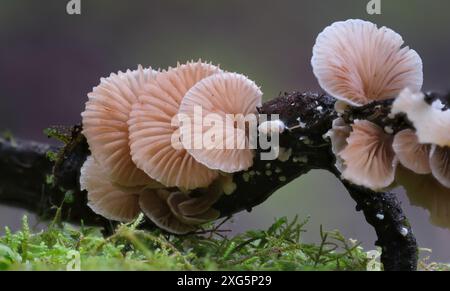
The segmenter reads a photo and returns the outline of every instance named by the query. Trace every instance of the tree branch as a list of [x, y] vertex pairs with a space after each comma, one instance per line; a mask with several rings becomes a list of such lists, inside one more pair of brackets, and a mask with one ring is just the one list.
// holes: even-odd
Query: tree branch
[[[280, 118], [290, 130], [285, 131], [280, 137], [280, 145], [289, 156], [289, 160], [262, 161], [257, 154], [252, 168], [247, 171], [235, 174], [233, 180], [237, 187], [233, 194], [223, 196], [214, 206], [225, 217], [244, 210], [250, 211], [254, 207], [262, 203], [278, 189], [314, 169], [321, 169], [330, 171], [340, 179], [340, 175], [334, 166], [335, 160], [329, 140], [325, 139], [324, 135], [331, 127], [332, 122], [337, 116], [334, 110], [334, 99], [328, 96], [311, 93], [295, 93], [278, 97], [264, 104], [258, 111], [262, 114], [279, 114]], [[61, 206], [61, 217], [65, 220], [78, 223], [82, 220], [89, 224], [108, 226], [109, 222], [91, 211], [87, 205], [87, 195], [79, 189], [79, 171], [89, 153], [88, 147], [79, 127], [75, 127], [71, 134], [70, 141], [61, 151], [54, 167], [46, 157], [46, 151], [58, 149], [50, 146], [24, 141], [11, 142], [0, 138], [0, 203], [24, 208], [45, 217], [49, 218], [55, 215], [55, 206]], [[385, 270], [415, 270], [417, 266], [417, 243], [398, 201], [392, 193], [376, 193], [367, 189], [342, 181], [357, 204], [357, 210], [363, 212], [369, 224], [373, 226], [378, 236], [377, 245], [382, 248], [383, 254], [381, 259]], [[379, 105], [362, 109], [367, 110], [366, 114], [380, 109]], [[51, 183], [46, 183], [47, 177], [51, 173], [55, 179]]]

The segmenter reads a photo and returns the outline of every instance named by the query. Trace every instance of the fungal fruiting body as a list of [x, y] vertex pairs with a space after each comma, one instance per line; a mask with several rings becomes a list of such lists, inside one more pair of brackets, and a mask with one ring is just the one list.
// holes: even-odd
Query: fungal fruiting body
[[[232, 173], [248, 169], [253, 164], [254, 152], [250, 145], [249, 131], [255, 132], [247, 128], [251, 126], [257, 127], [257, 107], [261, 105], [262, 93], [257, 85], [246, 77], [235, 73], [224, 73], [214, 75], [204, 79], [188, 91], [181, 103], [179, 111], [180, 115], [194, 122], [182, 122], [180, 129], [181, 134], [185, 137], [189, 136], [192, 143], [186, 146], [188, 152], [198, 161], [210, 169], [214, 169], [228, 173]], [[197, 120], [208, 123], [199, 130], [195, 130]], [[196, 143], [203, 144], [200, 148], [195, 147]]]
[[[420, 92], [423, 81], [422, 62], [420, 56], [413, 50], [403, 46], [404, 42], [400, 35], [385, 27], [379, 28], [370, 22], [359, 20], [348, 20], [343, 22], [337, 22], [326, 28], [318, 37], [313, 50], [312, 65], [314, 73], [322, 88], [337, 99], [335, 109], [339, 117], [332, 123], [332, 128], [327, 135], [331, 139], [332, 150], [336, 157], [336, 167], [345, 179], [355, 184], [378, 190], [383, 190], [394, 182], [398, 162], [415, 173], [423, 175], [431, 174], [444, 186], [450, 188], [450, 111], [438, 100], [429, 105], [424, 94]], [[404, 114], [412, 124], [413, 128], [394, 129], [389, 123], [380, 126], [370, 120], [353, 120], [349, 106], [358, 106], [394, 98], [391, 112], [384, 120], [394, 119], [400, 113]], [[372, 118], [377, 119], [378, 113]]]
[[128, 121], [132, 106], [136, 102], [144, 87], [153, 82], [157, 73], [150, 68], [145, 70], [141, 66], [135, 71], [120, 72], [117, 74], [112, 74], [107, 78], [102, 78], [101, 83], [88, 94], [89, 100], [86, 104], [86, 110], [82, 113], [83, 133], [87, 139], [90, 150], [100, 165], [105, 168], [109, 176], [122, 185], [129, 186], [147, 185], [152, 182], [152, 179], [136, 167], [131, 158], [129, 143]]
[[393, 104], [392, 112], [393, 114], [404, 113], [413, 124], [417, 134], [418, 139], [421, 144], [434, 144], [443, 147], [450, 146], [450, 110], [445, 110], [438, 108], [432, 104], [428, 104], [425, 100], [425, 96], [423, 93], [406, 88], [398, 97]]
[[420, 56], [413, 50], [403, 46], [404, 42], [401, 36], [387, 27], [378, 28], [374, 23], [360, 20], [348, 20], [343, 22], [336, 22], [327, 28], [318, 36], [313, 50], [312, 65], [314, 73], [322, 88], [337, 99], [343, 100], [353, 105], [364, 105], [377, 100], [384, 100], [394, 98], [405, 88], [410, 88], [414, 90], [420, 90], [423, 82], [422, 62]]
[[[86, 161], [81, 171], [80, 183], [83, 190], [87, 190], [89, 205], [93, 211], [108, 219], [125, 222], [133, 220], [141, 211], [156, 225], [172, 233], [182, 234], [194, 231], [202, 224], [218, 218], [221, 214], [212, 207], [223, 194], [232, 194], [236, 189], [232, 174], [225, 175], [219, 171], [232, 173], [250, 167], [253, 162], [253, 150], [247, 147], [235, 149], [221, 149], [192, 151], [183, 144], [179, 113], [192, 116], [191, 105], [199, 105], [208, 113], [214, 113], [224, 120], [227, 114], [236, 114], [240, 116], [257, 113], [256, 109], [261, 103], [261, 90], [247, 77], [238, 74], [223, 72], [219, 67], [199, 61], [184, 64], [162, 71], [155, 71], [139, 67], [137, 71], [114, 74], [103, 80], [89, 95], [89, 100], [86, 104], [86, 109], [82, 114], [84, 131], [92, 154]], [[238, 131], [238, 145], [243, 142], [247, 146], [249, 137], [246, 125], [236, 127], [235, 119], [224, 129]]]
[[407, 168], [419, 174], [427, 174], [431, 173], [443, 186], [450, 188], [450, 151], [449, 147], [450, 141], [450, 111], [427, 103], [425, 94], [420, 92], [415, 93], [409, 89], [405, 89], [394, 102], [392, 108], [392, 114], [405, 114], [414, 127], [415, 131], [411, 130], [406, 130], [397, 134], [396, 139], [398, 141], [396, 146], [398, 154], [403, 159], [402, 164]]
[[392, 146], [392, 136], [388, 135], [377, 125], [365, 120], [356, 120], [352, 126], [352, 131], [347, 140], [347, 144], [343, 150], [338, 154], [344, 163], [344, 168], [342, 174], [344, 178], [356, 184], [365, 186], [372, 189], [379, 190], [387, 187], [394, 182], [397, 161]]
[[338, 170], [342, 172], [345, 168], [344, 160], [340, 157], [339, 153], [346, 148], [347, 144], [347, 139], [351, 132], [351, 126], [345, 123], [344, 119], [339, 117], [333, 121], [332, 125], [332, 129], [325, 135], [331, 139], [332, 151], [336, 158], [336, 163], [335, 165]]
[[177, 116], [181, 102], [188, 91], [200, 81], [221, 71], [218, 67], [200, 62], [196, 62], [176, 66], [160, 73], [156, 76], [154, 84], [149, 85], [133, 106], [129, 122], [131, 155], [136, 165], [151, 177], [169, 187], [178, 187], [186, 189], [193, 189], [201, 187], [206, 187], [217, 177], [218, 173], [198, 162], [182, 147], [175, 148], [172, 143], [172, 138], [178, 127], [173, 121]]
[[416, 135], [414, 131], [410, 129], [405, 129], [395, 135], [393, 146], [394, 151], [399, 159], [402, 165], [418, 174], [427, 174], [431, 173], [430, 162], [429, 164], [430, 150], [430, 145], [424, 144], [420, 144]]

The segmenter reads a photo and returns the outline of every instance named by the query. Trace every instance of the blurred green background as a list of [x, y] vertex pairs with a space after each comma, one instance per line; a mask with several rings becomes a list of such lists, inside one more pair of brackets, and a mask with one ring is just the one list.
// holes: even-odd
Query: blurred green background
[[[371, 16], [366, 13], [367, 0], [310, 0], [302, 1], [230, 0], [224, 1], [188, 0], [132, 1], [82, 0], [82, 15], [66, 15], [66, 0], [27, 1], [23, 0], [0, 0], [0, 130], [10, 129], [18, 137], [47, 141], [41, 130], [51, 125], [69, 125], [79, 122], [87, 93], [99, 82], [99, 78], [117, 71], [142, 65], [165, 68], [187, 60], [200, 58], [211, 61], [229, 71], [244, 73], [262, 87], [267, 100], [285, 91], [300, 90], [320, 90], [310, 67], [311, 51], [318, 33], [334, 21], [352, 18], [362, 18], [392, 28], [403, 36], [407, 44], [419, 52], [424, 62], [425, 90], [446, 90], [450, 88], [450, 28], [449, 24], [450, 0], [382, 0], [382, 15]], [[257, 227], [267, 227], [276, 217], [297, 215], [301, 218], [311, 217], [305, 239], [313, 242], [318, 240], [319, 224], [326, 229], [339, 229], [347, 236], [362, 241], [366, 247], [372, 248], [376, 237], [360, 213], [355, 212], [355, 204], [337, 180], [325, 172], [315, 171], [284, 188], [251, 213], [238, 214], [229, 227], [235, 232]], [[428, 211], [411, 205], [400, 188], [398, 193], [421, 246], [433, 249], [433, 259], [450, 262], [450, 233], [448, 229], [436, 227], [430, 224]], [[0, 207], [0, 225], [17, 226], [24, 211]], [[450, 217], [447, 207], [443, 214]]]

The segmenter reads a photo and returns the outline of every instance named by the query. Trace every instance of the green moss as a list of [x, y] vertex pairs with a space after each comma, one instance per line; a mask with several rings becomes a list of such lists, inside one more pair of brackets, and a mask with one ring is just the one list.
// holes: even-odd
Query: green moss
[[120, 225], [113, 235], [105, 238], [99, 228], [76, 227], [54, 223], [47, 230], [34, 234], [30, 233], [26, 217], [24, 217], [21, 231], [13, 233], [6, 227], [4, 236], [0, 238], [0, 270], [64, 270], [71, 269], [94, 270], [367, 270], [370, 259], [359, 245], [346, 239], [336, 231], [330, 232], [321, 231], [320, 244], [305, 244], [300, 241], [306, 222], [289, 221], [285, 218], [278, 219], [268, 230], [253, 230], [231, 238], [222, 237], [223, 232], [211, 226], [211, 230], [205, 231], [198, 235], [180, 236], [167, 235], [158, 230], [152, 231], [138, 230], [142, 217], [132, 223]]

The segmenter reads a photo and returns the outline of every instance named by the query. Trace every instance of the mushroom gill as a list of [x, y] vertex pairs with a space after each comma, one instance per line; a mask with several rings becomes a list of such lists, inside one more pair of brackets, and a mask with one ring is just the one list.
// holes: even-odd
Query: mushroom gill
[[[245, 76], [234, 73], [224, 73], [211, 76], [202, 80], [188, 91], [180, 106], [179, 114], [195, 123], [183, 122], [180, 129], [183, 136], [191, 137], [191, 146], [187, 145], [187, 151], [199, 162], [211, 169], [220, 170], [227, 173], [231, 173], [248, 169], [253, 163], [254, 151], [251, 147], [249, 133], [256, 133], [257, 119], [257, 107], [261, 105], [262, 92], [256, 84]], [[191, 130], [196, 127], [196, 120], [202, 120], [204, 124], [197, 130]], [[195, 146], [196, 142], [203, 145], [199, 148]], [[254, 125], [254, 130], [248, 128]]]
[[389, 99], [397, 96], [404, 88], [409, 87], [415, 90], [420, 90], [423, 82], [422, 61], [419, 55], [413, 50], [403, 46], [404, 42], [401, 36], [387, 27], [378, 28], [375, 24], [366, 21], [350, 19], [342, 22], [336, 22], [319, 34], [313, 49], [313, 56], [311, 62], [314, 73], [321, 87], [331, 95], [338, 99], [346, 101], [354, 105], [364, 105], [373, 101]]
[[407, 129], [397, 133], [394, 138], [393, 145], [394, 152], [396, 153], [397, 157], [402, 165], [418, 174], [427, 174], [431, 173], [430, 162], [429, 163], [430, 151], [430, 145], [426, 144], [420, 144], [414, 130]]
[[392, 148], [392, 136], [388, 135], [379, 127], [374, 123], [364, 120], [356, 120], [352, 126], [352, 131], [347, 141], [347, 146], [338, 155], [343, 159], [345, 167], [344, 171], [342, 172], [343, 178], [355, 184], [363, 186], [375, 190], [379, 190], [387, 187], [393, 183], [395, 176], [395, 172], [397, 161], [395, 154]]
[[146, 85], [152, 83], [157, 73], [151, 69], [143, 69], [140, 65], [136, 71], [119, 72], [118, 74], [112, 74], [107, 78], [102, 78], [101, 83], [88, 94], [89, 99], [86, 104], [86, 108], [82, 115], [83, 133], [87, 140], [90, 150], [98, 163], [103, 167], [111, 179], [124, 186], [140, 186], [154, 183], [155, 182], [142, 171], [138, 169], [131, 159], [129, 143], [128, 121], [132, 105], [138, 101], [138, 96]]
[[169, 69], [158, 74], [153, 83], [146, 86], [145, 90], [139, 97], [139, 102], [133, 106], [129, 123], [131, 157], [138, 167], [143, 170], [146, 174], [168, 187], [179, 187], [185, 189], [193, 189], [201, 187], [207, 187], [218, 175], [217, 171], [212, 170], [198, 162], [179, 144], [179, 132], [177, 120], [177, 115], [181, 101], [190, 88], [205, 78], [221, 72], [217, 66], [200, 62], [191, 62]]

